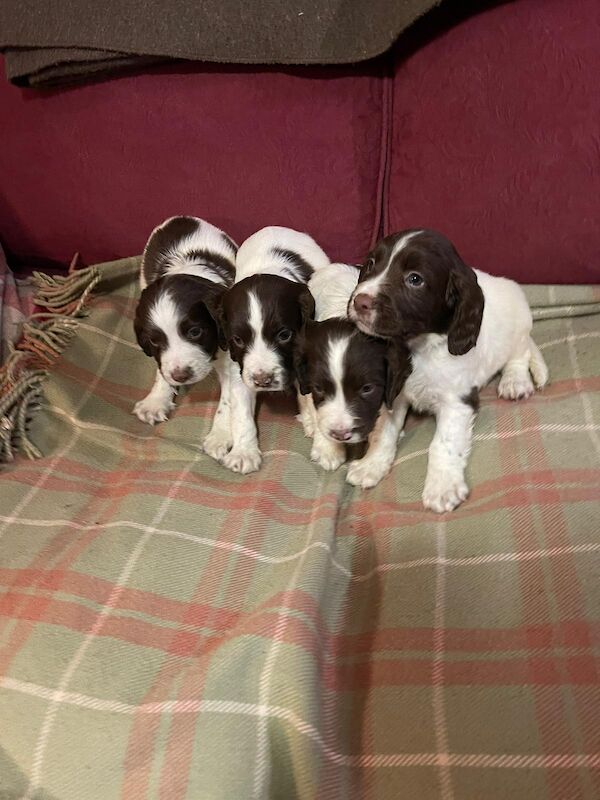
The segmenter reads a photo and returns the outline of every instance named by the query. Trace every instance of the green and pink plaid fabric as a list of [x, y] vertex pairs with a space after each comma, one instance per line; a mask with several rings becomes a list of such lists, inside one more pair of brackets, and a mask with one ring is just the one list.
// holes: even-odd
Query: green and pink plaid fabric
[[261, 405], [259, 423], [264, 467], [246, 478], [221, 469], [198, 449], [216, 404], [216, 383], [201, 384], [181, 399], [171, 421], [151, 430], [129, 413], [152, 382], [153, 364], [135, 345], [131, 322], [137, 295], [136, 258], [116, 265], [121, 277], [109, 292], [96, 296], [74, 339], [45, 384], [46, 404], [33, 421], [32, 438], [46, 456], [37, 462], [20, 459], [0, 473], [0, 798], [36, 800], [224, 800], [277, 799], [567, 800], [600, 798], [600, 292], [592, 287], [535, 287], [528, 291], [536, 312], [535, 336], [551, 369], [551, 385], [525, 403], [500, 401], [492, 385], [484, 391], [468, 473], [473, 494], [456, 512], [441, 516], [423, 511], [420, 500], [433, 421], [410, 418], [392, 474], [371, 492], [360, 492], [344, 482], [345, 467], [330, 475], [309, 462], [309, 447], [287, 401]]

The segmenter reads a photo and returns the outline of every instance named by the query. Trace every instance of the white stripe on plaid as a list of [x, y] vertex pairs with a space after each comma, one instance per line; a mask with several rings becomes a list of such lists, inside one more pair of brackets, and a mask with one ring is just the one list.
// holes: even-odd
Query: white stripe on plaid
[[[64, 448], [57, 453], [50, 461], [38, 480], [16, 505], [9, 520], [15, 521], [24, 509], [29, 505], [37, 493], [45, 484], [59, 462], [63, 458], [70, 452], [77, 442], [79, 435], [79, 430], [75, 429], [69, 441]], [[92, 395], [112, 356], [117, 341], [112, 341], [105, 351], [97, 372], [87, 389], [82, 393], [81, 398], [75, 409], [76, 413], [81, 410]], [[8, 523], [4, 523], [0, 528], [0, 540], [6, 530]], [[127, 294], [129, 298], [135, 289], [135, 285], [131, 284]], [[123, 326], [124, 316], [119, 324]]]
[[[318, 744], [327, 758], [343, 766], [358, 767], [386, 767], [439, 766], [439, 757], [438, 753], [416, 753], [378, 754], [351, 756], [339, 753], [325, 743], [318, 730], [290, 710], [280, 706], [262, 706], [255, 704], [221, 700], [173, 700], [143, 704], [138, 706], [89, 696], [78, 693], [66, 692], [61, 694], [60, 703], [102, 712], [129, 714], [163, 714], [208, 713], [268, 717], [283, 720]], [[589, 768], [596, 769], [600, 767], [600, 753], [582, 754], [525, 755], [517, 754], [496, 755], [486, 754], [459, 754], [447, 753], [447, 764], [452, 767], [533, 769], [570, 769]], [[0, 677], [1, 688], [54, 702], [59, 691], [7, 677]]]
[[[77, 530], [98, 530], [125, 527], [148, 532], [161, 536], [178, 538], [201, 545], [235, 552], [264, 563], [275, 564], [287, 563], [303, 556], [313, 549], [321, 549], [327, 551], [332, 565], [353, 581], [360, 582], [366, 581], [380, 573], [435, 565], [439, 563], [438, 558], [434, 556], [403, 562], [383, 563], [365, 573], [359, 574], [353, 573], [333, 558], [331, 546], [323, 541], [314, 542], [301, 550], [285, 556], [267, 556], [238, 544], [212, 540], [178, 531], [158, 528], [131, 521], [123, 520], [100, 524], [85, 525], [62, 519], [56, 520], [41, 520], [22, 518], [14, 521], [25, 526], [38, 527], [66, 527]], [[459, 558], [445, 558], [443, 562], [446, 566], [471, 566], [507, 562], [524, 562], [544, 558], [549, 558], [576, 554], [600, 552], [600, 542], [591, 542], [569, 546], [559, 546], [552, 548], [514, 553], [498, 553]], [[0, 516], [0, 521], [5, 521], [13, 518]]]
[[[278, 613], [277, 622], [269, 651], [259, 681], [259, 706], [266, 708], [270, 692], [272, 674], [278, 653], [284, 640], [285, 631], [288, 623], [289, 615], [283, 612], [288, 610], [288, 600], [296, 586], [298, 578], [301, 573], [314, 531], [317, 505], [313, 505], [303, 554], [300, 557], [282, 599], [282, 608]], [[268, 714], [260, 716], [257, 733], [257, 752], [254, 776], [253, 797], [260, 798], [267, 796], [271, 761], [268, 750]], [[324, 477], [322, 477], [315, 497], [321, 497], [323, 489]]]
[[454, 795], [452, 787], [450, 770], [448, 764], [448, 744], [447, 725], [444, 701], [444, 685], [445, 617], [446, 589], [446, 524], [443, 520], [435, 525], [437, 557], [436, 562], [435, 600], [433, 643], [433, 662], [432, 679], [434, 723], [439, 772], [441, 796], [443, 800], [453, 800]]
[[[106, 602], [91, 628], [66, 668], [59, 685], [57, 699], [53, 700], [46, 712], [40, 733], [35, 748], [29, 785], [22, 800], [30, 800], [40, 787], [40, 781], [47, 743], [60, 706], [60, 700], [90, 646], [101, 630], [107, 618], [116, 606], [127, 582], [145, 546], [153, 534], [153, 530], [148, 530], [142, 536], [127, 560]], [[179, 478], [170, 487], [161, 505], [152, 521], [154, 525], [160, 524], [171, 504], [186, 475], [191, 471], [202, 452], [198, 451], [195, 459], [189, 462], [181, 472]]]
[[569, 331], [568, 344], [569, 354], [577, 391], [581, 399], [586, 422], [590, 427], [591, 437], [599, 457], [600, 455], [600, 437], [597, 432], [597, 427], [594, 422], [592, 407], [588, 396], [581, 386], [581, 372], [578, 361], [577, 355], [577, 351], [573, 343], [574, 332], [572, 320], [567, 320], [567, 326]]

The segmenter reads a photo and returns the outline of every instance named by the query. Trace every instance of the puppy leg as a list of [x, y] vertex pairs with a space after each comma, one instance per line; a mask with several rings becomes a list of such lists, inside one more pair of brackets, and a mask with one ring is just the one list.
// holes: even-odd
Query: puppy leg
[[335, 471], [345, 460], [346, 454], [344, 445], [330, 440], [322, 434], [315, 420], [313, 444], [311, 451], [311, 460], [317, 463], [324, 469], [328, 471]]
[[132, 411], [141, 421], [153, 425], [158, 422], [166, 421], [170, 412], [175, 406], [173, 400], [176, 394], [177, 390], [166, 382], [159, 369], [157, 372], [155, 381], [150, 393], [142, 400], [136, 403]]
[[[513, 354], [503, 369], [501, 379], [498, 386], [498, 395], [503, 398], [512, 400], [527, 399], [535, 390], [530, 374], [530, 364], [533, 354], [530, 347], [533, 343], [528, 335], [523, 337]], [[536, 345], [534, 350], [539, 354]]]
[[464, 472], [471, 447], [472, 437], [472, 428], [475, 416], [473, 408], [466, 403], [457, 400], [450, 404], [443, 405], [437, 414], [437, 422], [436, 431], [429, 449], [428, 469], [422, 499], [425, 507], [439, 513], [452, 510], [468, 497], [469, 490], [464, 478]]
[[315, 412], [311, 394], [302, 395], [298, 389], [297, 394], [297, 400], [300, 413], [296, 417], [297, 420], [301, 422], [306, 437], [311, 439], [314, 435], [316, 422], [315, 421]]
[[405, 398], [401, 395], [397, 397], [391, 412], [383, 405], [374, 429], [369, 437], [369, 443], [367, 451], [361, 459], [352, 461], [349, 465], [346, 479], [348, 483], [366, 489], [374, 487], [387, 475], [391, 468], [396, 454], [398, 439], [404, 424], [409, 405]]
[[220, 396], [210, 433], [204, 438], [203, 447], [205, 453], [217, 461], [221, 461], [232, 447], [231, 416], [231, 379], [229, 357], [227, 353], [220, 352], [215, 362], [215, 370], [220, 380]]
[[256, 471], [260, 468], [262, 456], [258, 446], [257, 431], [255, 420], [256, 393], [249, 390], [242, 380], [238, 365], [230, 360], [231, 424], [232, 446], [230, 451], [223, 457], [223, 464], [232, 471], [244, 474]]

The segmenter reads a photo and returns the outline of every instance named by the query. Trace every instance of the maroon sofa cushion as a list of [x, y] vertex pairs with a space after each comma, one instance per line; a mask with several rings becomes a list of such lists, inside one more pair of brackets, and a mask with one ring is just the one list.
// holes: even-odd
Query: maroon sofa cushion
[[476, 267], [529, 282], [600, 282], [600, 93], [598, 89], [600, 72], [600, 4], [595, 0], [518, 0], [475, 15], [424, 43], [409, 55], [400, 47], [394, 81], [393, 124], [386, 231], [428, 225], [449, 234], [466, 261]]
[[185, 213], [206, 217], [240, 241], [265, 224], [281, 224], [309, 231], [334, 258], [353, 260], [362, 258], [379, 232], [387, 106], [384, 100], [387, 90], [381, 62], [363, 66], [259, 71], [193, 66], [158, 68], [145, 74], [54, 92], [21, 91], [0, 80], [0, 127], [4, 133], [0, 155], [0, 238], [10, 252], [25, 261], [34, 257], [67, 262], [77, 249], [88, 264], [141, 252], [151, 228], [170, 215]]

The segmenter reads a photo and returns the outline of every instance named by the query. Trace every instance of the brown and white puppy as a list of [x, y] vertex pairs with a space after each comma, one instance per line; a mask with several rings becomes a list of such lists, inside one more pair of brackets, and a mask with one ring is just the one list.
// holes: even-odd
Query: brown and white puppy
[[448, 238], [431, 230], [410, 229], [384, 238], [376, 246], [361, 269], [360, 280], [349, 302], [349, 316], [364, 333], [386, 338], [399, 337], [406, 342], [411, 353], [412, 371], [394, 407], [395, 424], [402, 426], [409, 403], [416, 411], [436, 414], [436, 434], [429, 449], [429, 460], [423, 496], [424, 506], [438, 512], [450, 511], [469, 495], [464, 473], [471, 446], [472, 432], [479, 390], [498, 372], [503, 372], [498, 389], [499, 396], [512, 399], [527, 397], [535, 391], [531, 376], [539, 388], [547, 382], [548, 371], [540, 352], [531, 338], [532, 316], [523, 292], [516, 283], [467, 267]]
[[[345, 445], [368, 441], [368, 448], [363, 458], [352, 461], [348, 466], [347, 482], [365, 488], [372, 488], [388, 473], [392, 465], [399, 431], [394, 425], [394, 417], [389, 413], [410, 371], [410, 360], [403, 343], [386, 342], [363, 334], [348, 319], [332, 318], [319, 322], [308, 322], [298, 344], [296, 356], [296, 370], [301, 393], [308, 396], [308, 403], [314, 407], [313, 445], [310, 457], [327, 470], [336, 469], [345, 459]], [[393, 448], [387, 445], [393, 441]]]
[[221, 396], [214, 426], [204, 442], [205, 451], [214, 457], [222, 457], [231, 445], [229, 418], [229, 372], [227, 358], [218, 347], [225, 344], [217, 320], [220, 298], [234, 282], [237, 246], [227, 234], [204, 220], [180, 216], [168, 219], [153, 231], [144, 250], [140, 278], [142, 292], [136, 311], [134, 326], [137, 340], [145, 354], [156, 359], [157, 371], [155, 382], [149, 394], [135, 405], [133, 412], [139, 419], [152, 425], [165, 420], [174, 406], [173, 400], [179, 387], [203, 380], [215, 368], [221, 383]]
[[287, 228], [267, 227], [248, 238], [240, 247], [237, 255], [235, 284], [224, 297], [221, 304], [220, 318], [231, 357], [232, 449], [223, 459], [223, 464], [235, 472], [248, 473], [259, 469], [262, 459], [258, 444], [256, 424], [254, 418], [257, 392], [286, 391], [294, 385], [293, 353], [296, 336], [306, 322], [314, 313], [314, 302], [306, 284], [313, 272], [330, 263], [328, 257], [310, 236]]
[[327, 470], [333, 470], [345, 461], [346, 445], [369, 440], [364, 458], [350, 462], [346, 480], [365, 489], [377, 484], [389, 471], [393, 459], [380, 458], [381, 442], [398, 435], [389, 428], [393, 421], [388, 409], [401, 389], [410, 366], [405, 346], [363, 335], [354, 324], [344, 318], [349, 299], [358, 281], [359, 269], [349, 264], [335, 263], [322, 268], [308, 284], [315, 301], [315, 322], [308, 322], [298, 340], [295, 355], [296, 372], [301, 393], [299, 397], [300, 418], [306, 435], [314, 439], [310, 457]]

